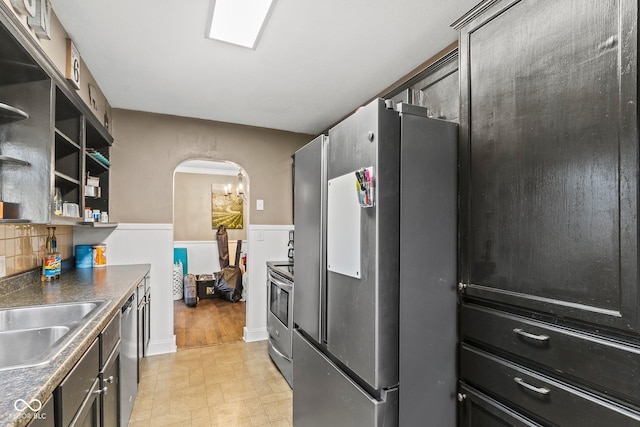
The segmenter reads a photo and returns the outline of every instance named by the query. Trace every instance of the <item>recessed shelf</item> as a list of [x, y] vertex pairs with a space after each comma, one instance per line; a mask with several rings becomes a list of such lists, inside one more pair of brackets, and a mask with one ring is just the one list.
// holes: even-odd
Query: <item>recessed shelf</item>
[[0, 124], [21, 120], [29, 118], [29, 115], [25, 112], [19, 109], [3, 103], [0, 103]]
[[8, 156], [4, 155], [0, 155], [0, 163], [8, 163], [20, 165], [25, 166], [29, 166], [32, 165], [28, 162], [23, 160]]
[[104, 164], [94, 157], [91, 154], [87, 153], [87, 158], [91, 160], [91, 167], [88, 163], [87, 165], [87, 169], [89, 170], [93, 170], [93, 167], [97, 167], [102, 169], [100, 170], [108, 171], [110, 167], [105, 164]]
[[106, 223], [100, 222], [81, 222], [77, 225], [80, 226], [98, 228], [114, 228], [118, 226], [118, 223], [110, 222]]
[[55, 132], [56, 136], [60, 138], [75, 148], [79, 150], [81, 149], [80, 145], [69, 137], [62, 131], [56, 127]]
[[55, 175], [57, 179], [58, 178], [71, 184], [78, 185], [80, 184], [80, 181], [62, 173], [57, 171], [55, 171]]

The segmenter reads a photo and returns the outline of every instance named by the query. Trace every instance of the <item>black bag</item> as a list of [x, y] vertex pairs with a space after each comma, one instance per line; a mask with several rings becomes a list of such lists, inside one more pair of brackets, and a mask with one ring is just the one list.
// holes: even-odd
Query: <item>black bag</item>
[[242, 273], [239, 267], [235, 266], [228, 266], [221, 271], [214, 273], [215, 277], [215, 285], [216, 294], [225, 299], [232, 302], [238, 302], [242, 297], [243, 286], [242, 281]]

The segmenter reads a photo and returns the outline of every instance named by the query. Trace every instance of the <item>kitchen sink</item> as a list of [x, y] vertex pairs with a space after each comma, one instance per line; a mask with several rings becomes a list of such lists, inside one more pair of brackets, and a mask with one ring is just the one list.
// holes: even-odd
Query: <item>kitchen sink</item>
[[0, 332], [0, 370], [19, 367], [32, 366], [45, 362], [49, 359], [46, 357], [49, 352], [62, 337], [69, 333], [70, 328], [65, 326], [51, 326], [41, 328]]
[[82, 320], [96, 310], [103, 302], [88, 302], [33, 306], [12, 308], [0, 310], [0, 332], [21, 329], [28, 329], [60, 325], [67, 325], [75, 323]]
[[0, 310], [0, 371], [35, 366], [50, 362], [67, 345], [80, 329], [93, 318], [108, 301], [95, 301], [10, 308]]

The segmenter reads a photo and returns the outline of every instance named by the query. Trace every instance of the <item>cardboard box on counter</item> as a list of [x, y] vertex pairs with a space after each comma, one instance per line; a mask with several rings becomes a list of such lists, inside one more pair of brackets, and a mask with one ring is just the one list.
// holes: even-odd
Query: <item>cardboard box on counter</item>
[[19, 219], [19, 203], [13, 203], [0, 201], [0, 219]]

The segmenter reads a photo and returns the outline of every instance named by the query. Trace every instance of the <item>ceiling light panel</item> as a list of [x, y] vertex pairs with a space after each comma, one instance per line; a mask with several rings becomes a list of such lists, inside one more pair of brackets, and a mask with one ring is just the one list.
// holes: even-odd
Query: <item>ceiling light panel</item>
[[249, 48], [254, 49], [275, 0], [213, 0], [212, 15], [207, 33], [207, 37], [213, 39], [222, 41]]

